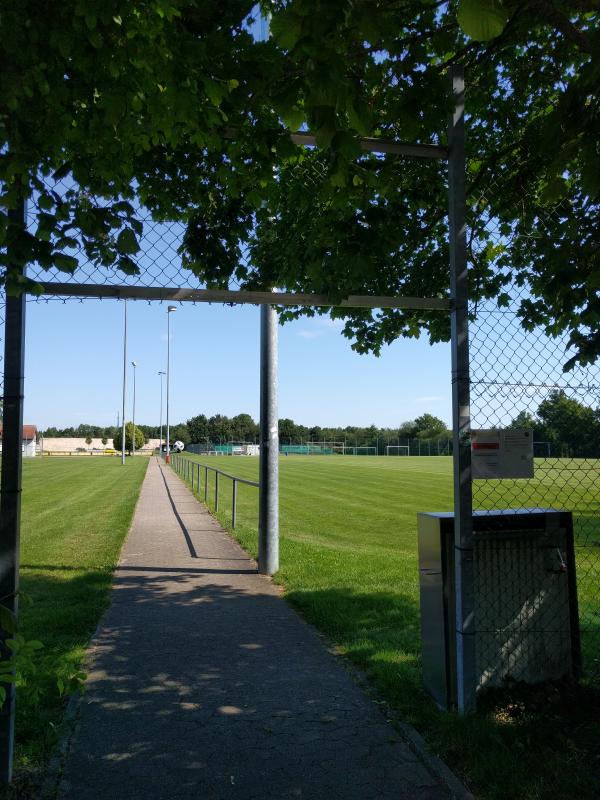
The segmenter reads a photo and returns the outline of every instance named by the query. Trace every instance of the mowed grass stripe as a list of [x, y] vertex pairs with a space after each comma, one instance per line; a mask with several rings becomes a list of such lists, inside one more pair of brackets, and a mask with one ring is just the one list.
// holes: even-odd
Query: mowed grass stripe
[[[380, 694], [406, 718], [426, 734], [433, 748], [466, 778], [480, 800], [553, 800], [557, 798], [597, 798], [600, 794], [598, 775], [594, 772], [594, 755], [600, 752], [599, 699], [593, 691], [575, 699], [569, 697], [559, 706], [544, 697], [536, 710], [513, 717], [519, 701], [506, 708], [493, 705], [466, 719], [439, 712], [423, 691], [421, 683], [417, 548], [417, 511], [443, 511], [452, 509], [452, 463], [450, 457], [397, 457], [289, 456], [280, 458], [280, 487], [281, 569], [276, 578], [284, 585], [287, 597], [305, 617], [327, 634], [353, 662], [365, 670]], [[582, 464], [564, 460], [565, 470], [581, 470], [581, 481], [572, 475], [560, 481], [562, 462], [538, 469], [539, 481], [485, 482], [476, 488], [483, 507], [540, 506], [551, 506], [575, 510], [580, 543], [597, 527], [598, 492], [594, 487], [594, 472], [599, 462]], [[598, 646], [600, 561], [597, 548], [578, 549], [580, 611], [589, 631], [596, 630], [595, 636], [584, 637], [584, 646]], [[238, 526], [234, 534], [250, 553], [257, 554], [258, 490], [240, 485], [238, 489]], [[186, 456], [238, 476], [257, 480], [258, 458]], [[231, 481], [220, 478], [220, 521], [230, 525]], [[213, 508], [214, 476], [209, 472], [209, 507]]]
[[113, 570], [130, 523], [148, 463], [145, 457], [128, 459], [123, 467], [118, 458], [66, 457], [58, 459], [25, 459], [23, 465], [22, 527], [21, 538], [21, 590], [34, 602], [21, 604], [20, 631], [28, 639], [43, 641], [41, 695], [38, 706], [30, 704], [26, 692], [19, 692], [17, 710], [17, 757], [19, 765], [36, 767], [43, 763], [54, 744], [65, 701], [59, 697], [52, 669], [59, 658], [67, 673], [78, 668], [91, 635], [108, 603]]

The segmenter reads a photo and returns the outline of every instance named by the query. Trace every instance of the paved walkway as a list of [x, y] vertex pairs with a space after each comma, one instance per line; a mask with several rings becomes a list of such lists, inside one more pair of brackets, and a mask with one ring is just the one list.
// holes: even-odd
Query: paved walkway
[[325, 647], [312, 628], [303, 622], [281, 597], [277, 587], [256, 572], [255, 564], [195, 499], [174, 473], [152, 458], [132, 525], [116, 571], [112, 601], [88, 652], [90, 673], [73, 740], [67, 753], [59, 795], [62, 800], [120, 800], [124, 798], [156, 800], [284, 800], [297, 797], [303, 800], [442, 799], [451, 795], [393, 729]]

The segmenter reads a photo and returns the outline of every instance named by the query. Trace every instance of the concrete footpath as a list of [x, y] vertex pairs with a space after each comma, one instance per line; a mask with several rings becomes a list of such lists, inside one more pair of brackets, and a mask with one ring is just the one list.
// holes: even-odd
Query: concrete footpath
[[390, 725], [310, 627], [286, 603], [270, 580], [256, 573], [256, 565], [209, 514], [172, 471], [152, 457], [135, 514], [115, 575], [112, 602], [89, 649], [87, 687], [66, 754], [58, 795], [63, 800], [120, 800], [124, 798], [162, 800], [285, 800], [290, 797], [317, 800], [423, 799], [434, 800], [455, 796], [435, 771]]

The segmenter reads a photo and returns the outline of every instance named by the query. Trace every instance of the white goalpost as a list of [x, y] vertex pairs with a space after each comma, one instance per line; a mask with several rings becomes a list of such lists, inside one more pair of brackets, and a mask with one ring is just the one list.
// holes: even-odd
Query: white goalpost
[[306, 454], [319, 455], [344, 454], [344, 442], [326, 441], [310, 441], [305, 443], [306, 450]]
[[386, 455], [388, 456], [393, 455], [397, 456], [410, 455], [410, 445], [386, 445]]
[[377, 455], [377, 448], [374, 446], [344, 446], [344, 454], [357, 456], [358, 455], [370, 455], [374, 456]]

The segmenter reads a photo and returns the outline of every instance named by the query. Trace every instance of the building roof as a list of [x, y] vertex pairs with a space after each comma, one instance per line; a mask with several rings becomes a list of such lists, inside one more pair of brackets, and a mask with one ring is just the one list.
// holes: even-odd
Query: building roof
[[[37, 425], [23, 425], [22, 438], [28, 440], [37, 439]], [[3, 432], [3, 427], [0, 423], [0, 438], [2, 438]]]

